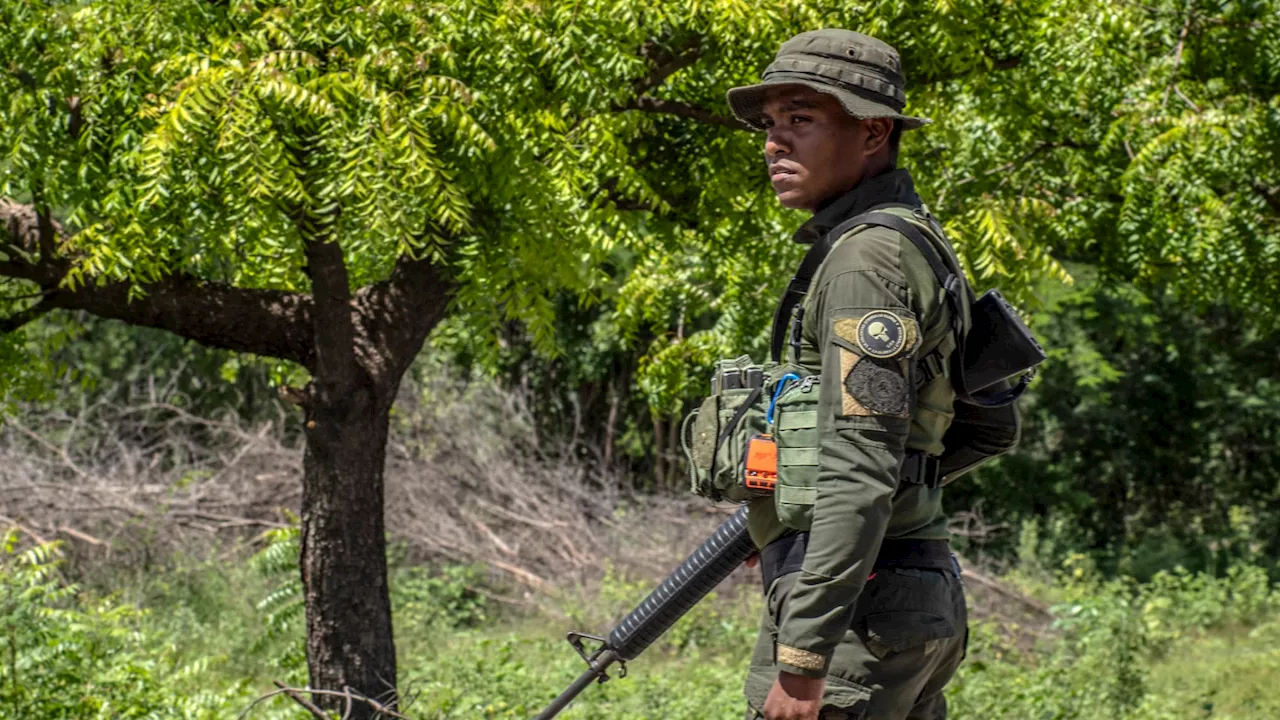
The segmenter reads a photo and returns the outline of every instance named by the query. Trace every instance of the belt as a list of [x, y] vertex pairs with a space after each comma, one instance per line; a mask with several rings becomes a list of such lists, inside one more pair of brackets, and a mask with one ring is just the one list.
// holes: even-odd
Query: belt
[[[950, 549], [949, 542], [944, 540], [884, 539], [873, 566], [874, 570], [903, 567], [908, 568], [929, 569], [957, 573], [957, 566]], [[801, 569], [810, 536], [810, 532], [799, 532], [784, 536], [766, 546], [761, 552], [760, 564], [766, 593], [777, 578]]]

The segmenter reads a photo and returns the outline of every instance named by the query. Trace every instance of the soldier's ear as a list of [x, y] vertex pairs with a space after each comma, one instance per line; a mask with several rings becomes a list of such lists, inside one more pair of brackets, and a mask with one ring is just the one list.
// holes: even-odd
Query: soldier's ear
[[888, 145], [893, 129], [894, 122], [892, 118], [868, 118], [861, 121], [863, 130], [866, 134], [866, 141], [864, 147], [865, 154], [869, 156], [878, 153]]

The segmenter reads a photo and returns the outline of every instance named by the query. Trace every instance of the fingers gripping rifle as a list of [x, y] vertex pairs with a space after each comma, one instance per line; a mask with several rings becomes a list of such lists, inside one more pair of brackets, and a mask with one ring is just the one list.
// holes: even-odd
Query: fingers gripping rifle
[[[747, 531], [747, 508], [743, 507], [725, 522], [674, 571], [642, 602], [603, 638], [572, 632], [568, 634], [568, 640], [588, 664], [588, 669], [534, 719], [550, 720], [571, 703], [574, 698], [593, 682], [604, 682], [609, 679], [608, 670], [616, 662], [620, 667], [620, 678], [626, 675], [625, 663], [638, 656], [756, 550]], [[600, 647], [589, 653], [583, 641], [597, 641]]]

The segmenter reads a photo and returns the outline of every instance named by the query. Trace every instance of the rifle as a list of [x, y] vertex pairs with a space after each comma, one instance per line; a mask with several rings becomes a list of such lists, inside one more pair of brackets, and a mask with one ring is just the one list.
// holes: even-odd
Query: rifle
[[[587, 663], [588, 669], [537, 716], [534, 720], [551, 720], [593, 682], [603, 683], [609, 679], [608, 671], [615, 662], [619, 665], [619, 677], [626, 677], [626, 663], [639, 655], [735, 569], [757, 550], [747, 530], [747, 510], [745, 506], [740, 509], [684, 560], [680, 566], [666, 577], [659, 586], [604, 637], [575, 632], [568, 633], [567, 640]], [[589, 653], [583, 641], [598, 642], [598, 647]]]

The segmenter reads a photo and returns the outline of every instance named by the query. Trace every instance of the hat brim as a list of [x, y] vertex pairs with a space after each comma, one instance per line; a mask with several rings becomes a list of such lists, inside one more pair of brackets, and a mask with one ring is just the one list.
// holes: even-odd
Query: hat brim
[[761, 131], [765, 129], [763, 121], [765, 100], [770, 90], [782, 86], [799, 85], [835, 97], [850, 116], [862, 119], [881, 118], [885, 117], [901, 120], [904, 129], [917, 129], [932, 122], [928, 119], [904, 115], [890, 106], [865, 95], [842, 88], [810, 80], [779, 78], [752, 85], [732, 88], [727, 93], [728, 104], [736, 117], [754, 130]]

